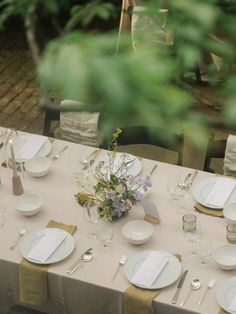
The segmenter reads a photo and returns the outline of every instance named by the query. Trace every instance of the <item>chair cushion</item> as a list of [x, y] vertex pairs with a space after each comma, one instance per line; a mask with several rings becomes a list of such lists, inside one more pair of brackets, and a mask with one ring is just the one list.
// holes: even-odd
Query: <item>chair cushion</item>
[[[66, 112], [61, 112], [60, 119], [60, 124], [61, 134], [63, 139], [74, 142], [89, 146], [98, 147], [102, 141], [102, 137], [98, 129], [99, 112], [94, 112], [92, 113], [84, 111], [78, 112], [64, 111]], [[62, 106], [73, 105], [81, 105], [81, 103], [73, 100], [63, 100], [61, 103]]]

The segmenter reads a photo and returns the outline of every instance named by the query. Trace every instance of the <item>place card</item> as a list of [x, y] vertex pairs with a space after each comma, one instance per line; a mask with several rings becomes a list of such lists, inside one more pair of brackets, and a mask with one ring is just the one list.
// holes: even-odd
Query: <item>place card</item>
[[144, 220], [148, 221], [148, 222], [156, 224], [160, 223], [161, 220], [157, 207], [155, 203], [149, 200], [145, 199], [142, 202], [143, 208], [145, 213]]
[[212, 189], [208, 195], [205, 201], [205, 203], [212, 206], [216, 206], [220, 208], [223, 208], [227, 200], [235, 187], [236, 183], [236, 181], [228, 178], [222, 177], [221, 178], [217, 178], [217, 179]]
[[169, 256], [159, 251], [154, 251], [154, 250], [149, 253], [140, 267], [134, 275], [131, 280], [132, 283], [142, 287], [151, 288], [152, 285], [164, 269], [166, 266], [169, 260]]
[[44, 233], [42, 235], [40, 240], [39, 241], [29, 253], [27, 256], [29, 259], [41, 262], [45, 262], [53, 253], [59, 246], [64, 240], [68, 234], [68, 233], [63, 230], [54, 228], [51, 229], [46, 229]]

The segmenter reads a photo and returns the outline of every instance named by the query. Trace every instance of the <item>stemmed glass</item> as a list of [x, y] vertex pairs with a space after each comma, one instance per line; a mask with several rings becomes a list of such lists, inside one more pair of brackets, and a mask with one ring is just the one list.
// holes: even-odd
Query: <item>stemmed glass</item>
[[171, 202], [175, 202], [179, 201], [181, 197], [180, 192], [181, 189], [180, 188], [181, 179], [180, 175], [171, 175], [168, 177], [167, 188], [167, 189], [171, 197]]
[[101, 218], [97, 221], [96, 226], [96, 235], [97, 239], [101, 242], [101, 248], [106, 252], [111, 247], [111, 243], [113, 236], [113, 230], [112, 225], [110, 220], [106, 218]]
[[200, 265], [202, 266], [206, 266], [208, 263], [213, 252], [213, 246], [211, 240], [204, 235], [202, 235], [198, 243], [197, 244], [196, 250], [198, 255], [200, 258]]
[[90, 166], [89, 161], [82, 159], [78, 154], [74, 154], [70, 156], [69, 157], [69, 165], [71, 176], [72, 181], [74, 184], [76, 190], [78, 190], [79, 186], [83, 187], [86, 186], [88, 187], [89, 186], [88, 182], [87, 182], [90, 170]]
[[97, 204], [96, 200], [90, 200], [86, 202], [84, 207], [83, 216], [84, 220], [90, 224], [89, 236], [96, 237], [96, 230], [95, 226], [97, 221], [99, 217]]

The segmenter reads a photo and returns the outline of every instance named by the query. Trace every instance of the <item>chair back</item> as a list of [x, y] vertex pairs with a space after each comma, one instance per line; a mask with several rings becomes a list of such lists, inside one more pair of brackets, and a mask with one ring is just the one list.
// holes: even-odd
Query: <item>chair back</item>
[[130, 126], [121, 128], [122, 131], [118, 138], [118, 145], [124, 146], [122, 145], [142, 144], [146, 144], [163, 148], [177, 153], [177, 164], [181, 166], [183, 163], [183, 149], [184, 137], [183, 133], [176, 133], [170, 130], [157, 127], [139, 126]]
[[215, 136], [212, 132], [212, 134], [210, 134], [208, 141], [206, 153], [205, 157], [203, 170], [209, 172], [215, 172], [210, 166], [213, 157], [214, 158], [219, 158], [223, 159], [225, 155], [225, 151], [226, 147], [227, 139], [225, 139], [215, 140]]

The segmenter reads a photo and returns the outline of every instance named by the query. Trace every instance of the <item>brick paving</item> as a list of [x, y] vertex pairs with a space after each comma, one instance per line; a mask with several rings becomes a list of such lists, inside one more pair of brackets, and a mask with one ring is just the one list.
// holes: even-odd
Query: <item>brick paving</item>
[[40, 111], [38, 106], [39, 98], [39, 87], [35, 72], [35, 68], [22, 30], [18, 29], [0, 33], [0, 126], [15, 128], [24, 131], [35, 133], [42, 134], [43, 127], [44, 113]]

